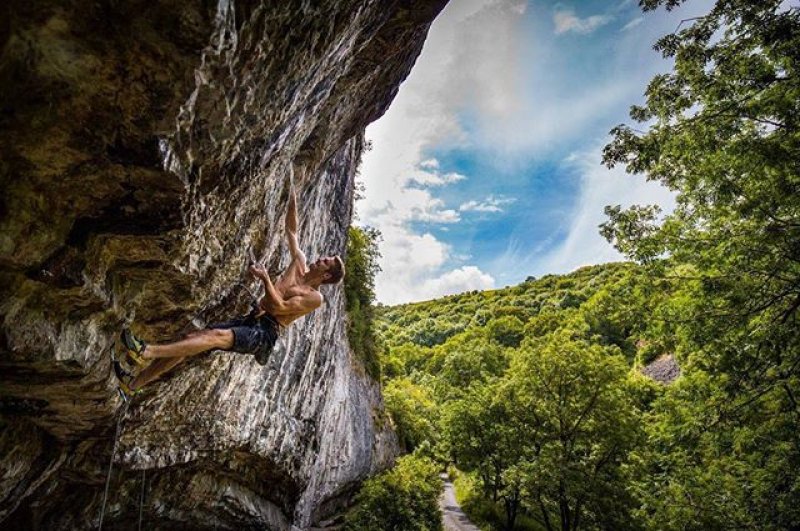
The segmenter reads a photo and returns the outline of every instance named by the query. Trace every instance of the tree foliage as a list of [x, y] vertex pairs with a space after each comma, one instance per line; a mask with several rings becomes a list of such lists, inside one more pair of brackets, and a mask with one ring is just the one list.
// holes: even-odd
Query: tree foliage
[[403, 448], [408, 451], [413, 451], [425, 442], [434, 443], [437, 439], [437, 433], [434, 424], [438, 415], [438, 410], [429, 389], [424, 386], [416, 384], [409, 378], [398, 378], [389, 381], [383, 391], [386, 409], [392, 418], [397, 435]]
[[626, 492], [627, 478], [624, 469], [629, 451], [635, 448], [640, 437], [639, 414], [634, 402], [634, 393], [628, 381], [628, 365], [617, 346], [605, 346], [587, 339], [584, 331], [565, 327], [544, 337], [531, 340], [521, 349], [509, 371], [505, 399], [508, 404], [515, 431], [526, 434], [518, 449], [520, 461], [505, 473], [506, 482], [520, 484], [520, 495], [547, 529], [569, 530], [584, 527], [615, 529], [633, 527], [628, 516], [634, 504]]
[[410, 455], [400, 458], [393, 468], [366, 481], [357, 495], [355, 508], [347, 517], [344, 527], [345, 531], [437, 531], [442, 529], [441, 516], [437, 503], [441, 486], [436, 465], [427, 458]]
[[[718, 0], [710, 12], [657, 41], [656, 48], [676, 62], [672, 72], [655, 77], [648, 87], [646, 105], [631, 108], [632, 119], [653, 124], [643, 134], [626, 125], [617, 127], [604, 155], [607, 165], [624, 164], [630, 172], [646, 174], [677, 192], [677, 208], [660, 221], [654, 207], [607, 208], [610, 219], [602, 231], [622, 251], [650, 267], [651, 274], [670, 283], [673, 295], [657, 310], [666, 325], [660, 332], [675, 349], [688, 376], [658, 402], [647, 424], [651, 444], [640, 457], [645, 471], [637, 485], [642, 504], [641, 514], [652, 528], [791, 528], [800, 525], [800, 487], [797, 476], [800, 453], [798, 394], [800, 390], [800, 328], [797, 321], [800, 304], [800, 94], [800, 12], [777, 1]], [[645, 8], [674, 7], [682, 2], [646, 0]]]
[[380, 233], [374, 228], [350, 227], [347, 250], [347, 272], [344, 283], [348, 320], [347, 324], [348, 340], [357, 358], [361, 360], [367, 373], [377, 380], [380, 376], [379, 343], [374, 323], [375, 317], [375, 304], [374, 279], [380, 268], [378, 261], [380, 254], [377, 246], [380, 239]]

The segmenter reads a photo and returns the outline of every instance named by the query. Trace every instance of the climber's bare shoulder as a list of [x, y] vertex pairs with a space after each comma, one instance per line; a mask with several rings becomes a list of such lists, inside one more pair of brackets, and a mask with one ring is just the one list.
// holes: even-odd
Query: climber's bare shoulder
[[289, 291], [301, 284], [301, 280], [308, 270], [306, 263], [305, 256], [300, 253], [300, 255], [294, 258], [276, 283], [276, 287], [286, 296], [289, 296]]

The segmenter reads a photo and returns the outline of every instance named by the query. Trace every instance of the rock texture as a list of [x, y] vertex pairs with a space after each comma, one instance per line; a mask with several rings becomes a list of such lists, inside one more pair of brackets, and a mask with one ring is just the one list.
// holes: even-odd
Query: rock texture
[[[443, 0], [335, 0], [308, 2], [177, 0], [10, 0], [0, 5], [0, 435], [0, 526], [7, 528], [73, 529], [98, 527], [106, 475], [120, 404], [110, 372], [108, 349], [123, 322], [146, 338], [164, 340], [246, 309], [255, 282], [243, 281], [249, 249], [268, 259], [274, 275], [287, 264], [282, 228], [289, 168], [300, 176], [301, 238], [308, 256], [344, 252], [352, 210], [353, 181], [363, 145], [363, 128], [385, 111], [420, 51], [430, 23], [443, 6]], [[293, 324], [267, 368], [242, 355], [214, 353], [194, 358], [139, 397], [123, 420], [104, 522], [106, 528], [136, 528], [141, 510], [145, 528], [304, 528], [327, 525], [361, 479], [388, 465], [398, 450], [395, 437], [385, 422], [378, 385], [367, 377], [347, 347], [341, 286], [325, 289], [326, 307]]]
[[641, 369], [641, 373], [662, 384], [670, 384], [676, 380], [680, 375], [680, 367], [672, 354], [663, 354]]

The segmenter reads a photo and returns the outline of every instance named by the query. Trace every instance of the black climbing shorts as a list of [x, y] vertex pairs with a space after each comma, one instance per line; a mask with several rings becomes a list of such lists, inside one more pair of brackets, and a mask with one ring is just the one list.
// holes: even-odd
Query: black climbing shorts
[[279, 323], [271, 316], [267, 314], [257, 317], [252, 314], [209, 326], [210, 329], [230, 329], [234, 335], [234, 344], [230, 351], [254, 355], [259, 364], [265, 365], [279, 334]]

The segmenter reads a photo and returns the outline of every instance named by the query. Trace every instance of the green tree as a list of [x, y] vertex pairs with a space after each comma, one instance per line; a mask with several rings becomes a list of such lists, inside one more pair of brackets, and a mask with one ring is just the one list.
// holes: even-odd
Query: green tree
[[435, 347], [435, 353], [429, 366], [437, 368], [436, 373], [439, 383], [450, 388], [449, 392], [444, 392], [438, 395], [445, 399], [458, 396], [474, 384], [481, 384], [492, 377], [501, 375], [507, 367], [507, 359], [504, 348], [496, 342], [490, 341], [487, 335], [487, 330], [482, 327], [472, 327], [457, 335], [450, 338], [442, 345]]
[[437, 439], [435, 426], [438, 410], [429, 390], [424, 386], [415, 383], [408, 378], [398, 378], [388, 382], [383, 391], [386, 408], [392, 419], [402, 446], [408, 451], [413, 451], [425, 441], [435, 445]]
[[518, 317], [509, 315], [494, 319], [487, 323], [489, 334], [495, 341], [506, 347], [518, 347], [524, 336], [524, 324]]
[[392, 378], [411, 375], [413, 372], [423, 370], [432, 355], [432, 349], [411, 343], [403, 343], [399, 345], [390, 347], [384, 351], [384, 356], [385, 364], [390, 365], [393, 373], [386, 375]]
[[506, 512], [506, 529], [513, 529], [520, 503], [520, 484], [505, 473], [522, 459], [521, 450], [525, 440], [533, 434], [520, 428], [509, 415], [509, 402], [501, 397], [499, 381], [486, 385], [472, 387], [464, 398], [446, 404], [443, 413], [443, 438], [452, 460], [463, 470], [477, 474], [484, 494], [495, 502], [502, 501]]
[[394, 468], [367, 480], [355, 498], [355, 508], [347, 515], [344, 527], [345, 531], [437, 531], [442, 529], [441, 516], [437, 502], [441, 487], [436, 465], [427, 458], [411, 455], [400, 458]]
[[637, 396], [628, 380], [628, 368], [618, 348], [594, 344], [584, 338], [586, 326], [581, 330], [561, 329], [542, 338], [526, 342], [516, 354], [505, 377], [471, 388], [462, 399], [445, 404], [443, 416], [443, 437], [454, 461], [461, 469], [476, 474], [487, 497], [503, 504], [506, 514], [506, 529], [512, 529], [520, 509], [524, 506], [548, 529], [572, 530], [582, 526], [611, 528], [634, 527], [629, 521], [633, 502], [626, 489], [628, 479], [624, 470], [628, 455], [640, 438]]
[[[647, 468], [638, 487], [647, 524], [653, 528], [693, 529], [739, 527], [782, 529], [800, 527], [800, 488], [797, 477], [800, 454], [798, 394], [800, 390], [800, 166], [800, 75], [800, 11], [777, 0], [718, 0], [708, 14], [683, 24], [680, 30], [659, 40], [656, 48], [676, 62], [672, 72], [654, 77], [648, 88], [646, 104], [631, 108], [632, 119], [653, 124], [643, 133], [625, 125], [617, 127], [604, 155], [607, 165], [624, 164], [631, 173], [643, 173], [678, 193], [676, 210], [659, 221], [656, 207], [606, 208], [611, 220], [602, 227], [603, 234], [628, 256], [650, 265], [651, 271], [672, 284], [673, 294], [658, 312], [674, 336], [671, 341], [682, 364], [684, 380], [657, 402], [648, 429], [654, 444], [642, 461]], [[681, 0], [643, 0], [645, 9], [677, 7]]]
[[344, 282], [346, 301], [348, 340], [357, 358], [361, 360], [367, 373], [376, 379], [380, 378], [380, 369], [379, 352], [381, 348], [375, 331], [374, 282], [375, 275], [380, 271], [378, 243], [380, 239], [380, 233], [374, 228], [350, 227], [349, 233], [346, 262], [347, 273]]
[[516, 429], [524, 433], [519, 450], [520, 458], [505, 474], [504, 481], [520, 484], [521, 498], [530, 510], [538, 513], [542, 524], [548, 529], [574, 530], [580, 527], [631, 528], [630, 514], [633, 504], [626, 492], [627, 481], [625, 466], [629, 453], [640, 440], [639, 417], [632, 388], [628, 382], [628, 368], [618, 348], [594, 344], [584, 339], [583, 333], [566, 328], [529, 343], [519, 352], [510, 369], [503, 399], [508, 405], [508, 415]]

